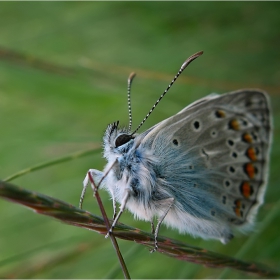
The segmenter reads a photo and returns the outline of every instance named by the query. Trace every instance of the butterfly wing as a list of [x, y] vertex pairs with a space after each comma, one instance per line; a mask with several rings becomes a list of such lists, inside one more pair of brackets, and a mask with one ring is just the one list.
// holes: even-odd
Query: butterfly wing
[[253, 222], [258, 209], [263, 201], [266, 185], [269, 160], [269, 152], [271, 141], [271, 119], [269, 101], [267, 96], [264, 92], [257, 90], [241, 90], [222, 95], [213, 94], [190, 105], [175, 115], [153, 127], [144, 134], [141, 143], [141, 148], [151, 150], [157, 161], [155, 168], [158, 179], [153, 201], [164, 199], [170, 197], [175, 198], [174, 210], [166, 217], [165, 222], [181, 231], [205, 237], [214, 237], [226, 242], [231, 238], [231, 228], [247, 229]]

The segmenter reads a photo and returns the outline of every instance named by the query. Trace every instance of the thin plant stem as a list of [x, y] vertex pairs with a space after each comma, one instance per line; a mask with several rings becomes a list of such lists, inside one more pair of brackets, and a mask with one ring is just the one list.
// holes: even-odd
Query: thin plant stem
[[49, 161], [39, 164], [33, 166], [29, 168], [24, 169], [13, 174], [9, 176], [2, 180], [8, 182], [13, 180], [17, 178], [32, 172], [51, 166], [62, 163], [68, 161], [78, 158], [90, 155], [101, 152], [101, 148], [99, 147], [95, 148], [82, 151], [76, 152], [72, 154], [65, 156]]
[[89, 179], [92, 184], [93, 184], [95, 189], [94, 194], [98, 203], [100, 209], [102, 214], [103, 219], [110, 237], [112, 244], [115, 250], [121, 267], [125, 278], [127, 279], [131, 279], [127, 268], [124, 260], [121, 253], [116, 239], [113, 233], [110, 233], [110, 228], [111, 226], [104, 207], [97, 188], [90, 172], [88, 172]]

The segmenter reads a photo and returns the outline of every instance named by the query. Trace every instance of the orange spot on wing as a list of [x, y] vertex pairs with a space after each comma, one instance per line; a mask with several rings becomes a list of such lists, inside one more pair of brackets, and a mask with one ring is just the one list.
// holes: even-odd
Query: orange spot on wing
[[255, 167], [252, 165], [254, 164], [248, 163], [246, 164], [245, 164], [244, 168], [246, 173], [250, 179], [253, 179], [255, 175]]
[[235, 200], [235, 204], [234, 211], [235, 213], [238, 217], [242, 217], [243, 216], [243, 212], [240, 210], [241, 206], [241, 201], [239, 200]]
[[224, 118], [226, 115], [224, 111], [222, 110], [217, 110], [215, 113], [218, 118]]
[[249, 198], [252, 193], [252, 188], [249, 183], [250, 182], [243, 182], [241, 186], [241, 191], [242, 195], [246, 198]]
[[239, 130], [240, 129], [239, 122], [235, 119], [234, 119], [230, 121], [229, 126], [231, 129], [235, 130]]
[[252, 143], [253, 141], [252, 136], [248, 133], [244, 133], [243, 136], [243, 140], [248, 143]]
[[252, 147], [251, 147], [247, 149], [247, 153], [246, 153], [250, 160], [251, 159], [252, 161], [256, 161], [257, 159], [256, 152], [255, 154], [255, 149]]

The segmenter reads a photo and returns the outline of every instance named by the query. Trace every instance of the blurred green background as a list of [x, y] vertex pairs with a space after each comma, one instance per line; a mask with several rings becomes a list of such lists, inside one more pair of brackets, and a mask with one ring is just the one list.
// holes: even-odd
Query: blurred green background
[[[279, 186], [280, 124], [280, 63], [280, 2], [61, 2], [0, 2], [0, 120], [1, 142], [0, 178], [4, 178], [22, 169], [78, 151], [100, 146], [106, 125], [119, 119], [122, 125], [128, 124], [126, 92], [127, 78], [130, 72], [135, 71], [137, 75], [132, 88], [133, 127], [136, 127], [169, 83], [185, 59], [197, 51], [204, 50], [204, 55], [191, 64], [163, 100], [143, 127], [142, 131], [177, 112], [190, 103], [212, 92], [222, 93], [243, 88], [260, 88], [267, 91], [271, 97], [274, 120], [274, 141], [271, 157], [270, 180], [266, 195], [266, 201], [259, 211], [257, 229], [247, 236], [239, 235], [226, 246], [216, 241], [205, 241], [181, 235], [173, 230], [162, 227], [160, 234], [233, 257], [264, 263], [274, 268], [279, 267], [280, 253], [279, 224], [280, 220], [279, 205], [280, 190]], [[0, 199], [0, 278], [123, 278], [110, 241], [96, 233], [65, 225], [50, 218], [38, 215], [23, 207]], [[118, 241], [132, 278], [237, 278], [256, 277], [237, 272], [212, 269], [176, 260], [157, 253], [151, 255], [146, 248], [131, 242]], [[78, 205], [84, 177], [89, 168], [102, 169], [105, 163], [101, 155], [89, 156], [40, 170], [14, 180], [14, 184]], [[150, 224], [134, 220], [130, 213], [124, 213], [121, 222], [149, 231]], [[96, 214], [100, 212], [92, 195], [87, 192], [84, 208]], [[109, 216], [112, 216], [112, 205], [106, 192], [101, 193]]]

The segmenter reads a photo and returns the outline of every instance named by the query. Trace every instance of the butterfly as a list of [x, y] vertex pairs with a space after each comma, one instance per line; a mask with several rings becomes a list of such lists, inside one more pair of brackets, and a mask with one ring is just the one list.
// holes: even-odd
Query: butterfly
[[[173, 80], [134, 132], [131, 132], [131, 123], [130, 88], [134, 73], [128, 79], [128, 93], [130, 124], [128, 128], [119, 126], [118, 121], [108, 125], [103, 140], [104, 156], [107, 161], [104, 171], [90, 169], [84, 181], [84, 187], [80, 202], [81, 206], [85, 190], [89, 182], [89, 175], [93, 178], [95, 185], [108, 191], [113, 201], [114, 214], [111, 232], [125, 209], [133, 213], [135, 218], [150, 221], [155, 239], [154, 251], [158, 249], [157, 237], [162, 223], [176, 229], [181, 233], [188, 233], [195, 237], [201, 237], [205, 239], [216, 239], [225, 244], [233, 238], [235, 230], [246, 231], [252, 228], [258, 210], [263, 201], [268, 179], [269, 155], [272, 139], [272, 121], [269, 97], [265, 92], [255, 89], [245, 89], [222, 94], [211, 94], [189, 105], [176, 114], [164, 120], [138, 135], [137, 132], [165, 94], [189, 63], [204, 53], [199, 51], [186, 60]], [[120, 203], [120, 211], [116, 212], [116, 202]], [[153, 222], [156, 217], [158, 221], [156, 228]]]

